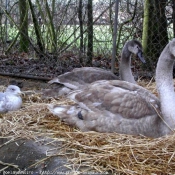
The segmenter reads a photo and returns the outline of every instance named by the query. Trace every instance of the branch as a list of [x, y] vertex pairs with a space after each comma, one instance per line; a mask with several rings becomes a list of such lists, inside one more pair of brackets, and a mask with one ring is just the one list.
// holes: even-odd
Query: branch
[[[70, 46], [76, 42], [80, 37], [80, 35], [74, 39], [70, 44], [58, 53], [59, 54], [60, 54], [70, 47]], [[112, 4], [104, 10], [96, 19], [97, 20], [93, 21], [93, 25], [92, 23], [93, 26], [95, 22], [98, 21], [98, 20], [107, 10], [113, 6], [115, 2], [112, 2], [114, 3], [110, 3]], [[87, 33], [87, 29], [86, 28], [83, 32], [83, 35], [86, 31]], [[79, 25], [79, 28], [78, 26], [76, 30], [81, 27]]]
[[134, 17], [135, 18], [137, 6], [137, 0], [135, 2], [134, 8], [135, 6], [133, 16], [129, 19], [125, 21], [122, 23], [121, 24], [119, 31], [117, 43], [116, 52], [117, 53], [119, 45], [121, 34], [122, 29], [124, 25], [129, 23], [129, 22], [133, 21]]

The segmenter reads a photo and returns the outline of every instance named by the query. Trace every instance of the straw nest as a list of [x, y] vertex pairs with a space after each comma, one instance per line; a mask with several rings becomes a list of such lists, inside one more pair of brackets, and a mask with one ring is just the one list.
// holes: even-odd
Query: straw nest
[[[67, 99], [53, 99], [43, 100], [39, 94], [33, 93], [32, 95], [28, 95], [23, 97], [24, 104], [21, 110], [1, 115], [0, 122], [1, 137], [8, 137], [13, 140], [20, 138], [25, 138], [38, 140], [42, 136], [51, 138], [53, 139], [52, 143], [60, 141], [62, 142], [62, 147], [58, 149], [55, 143], [55, 149], [57, 151], [53, 156], [65, 155], [68, 159], [69, 165], [77, 166], [85, 166], [93, 169], [97, 172], [104, 174], [110, 173], [115, 174], [173, 174], [175, 171], [175, 134], [161, 138], [153, 139], [141, 136], [121, 135], [123, 134], [109, 133], [82, 132], [75, 128], [70, 127], [66, 125], [48, 111], [47, 106], [48, 103], [67, 104], [73, 103]], [[140, 83], [152, 91], [156, 92], [154, 83], [145, 84]], [[48, 157], [53, 155], [51, 154], [47, 154]]]

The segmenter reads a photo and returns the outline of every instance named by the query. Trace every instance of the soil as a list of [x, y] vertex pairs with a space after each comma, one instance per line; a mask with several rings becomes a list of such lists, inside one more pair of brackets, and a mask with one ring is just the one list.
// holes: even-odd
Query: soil
[[20, 88], [25, 91], [28, 90], [38, 90], [47, 88], [50, 85], [47, 82], [49, 81], [41, 80], [27, 79], [21, 78], [17, 78], [6, 76], [0, 76], [0, 85], [2, 85], [6, 87], [7, 86], [10, 84], [20, 83], [20, 85], [21, 83]]

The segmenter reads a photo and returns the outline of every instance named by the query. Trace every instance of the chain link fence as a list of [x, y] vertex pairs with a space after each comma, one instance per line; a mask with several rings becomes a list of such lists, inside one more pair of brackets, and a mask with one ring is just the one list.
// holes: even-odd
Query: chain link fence
[[[91, 65], [99, 67], [111, 68], [112, 51], [113, 47], [113, 33], [115, 14], [115, 4], [116, 0], [88, 0], [52, 0], [21, 0], [17, 1], [13, 0], [0, 0], [0, 55], [1, 59], [8, 56], [15, 59], [17, 57], [24, 60], [33, 60], [32, 65], [37, 60], [43, 63], [38, 69], [44, 66], [42, 71], [46, 70], [44, 75], [49, 77], [50, 71], [54, 69], [54, 73], [57, 74], [62, 73], [75, 67]], [[167, 42], [174, 37], [174, 0], [124, 0], [119, 1], [118, 20], [117, 42], [116, 53], [116, 70], [120, 58], [121, 50], [125, 42], [131, 39], [136, 39], [143, 42], [145, 54], [147, 61], [146, 68], [154, 69], [158, 57], [161, 51]], [[28, 73], [34, 73], [33, 69], [26, 65], [26, 69], [28, 69]], [[20, 64], [19, 60], [14, 63], [15, 65]], [[146, 20], [149, 23], [146, 30]], [[145, 29], [147, 32], [142, 33]], [[150, 18], [146, 18], [147, 14]], [[8, 71], [12, 71], [11, 67]], [[136, 66], [138, 64], [132, 63]], [[22, 66], [24, 70], [25, 65]], [[90, 63], [88, 61], [90, 57]]]

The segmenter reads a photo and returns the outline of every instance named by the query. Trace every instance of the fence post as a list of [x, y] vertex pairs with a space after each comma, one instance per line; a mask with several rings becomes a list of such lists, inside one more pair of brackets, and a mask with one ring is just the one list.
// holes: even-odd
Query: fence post
[[119, 4], [119, 0], [116, 0], [115, 5], [115, 18], [114, 23], [113, 38], [113, 46], [112, 53], [111, 68], [111, 72], [115, 73], [114, 72], [115, 67], [116, 53], [116, 46], [117, 34], [118, 20], [118, 14]]

